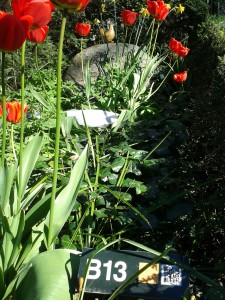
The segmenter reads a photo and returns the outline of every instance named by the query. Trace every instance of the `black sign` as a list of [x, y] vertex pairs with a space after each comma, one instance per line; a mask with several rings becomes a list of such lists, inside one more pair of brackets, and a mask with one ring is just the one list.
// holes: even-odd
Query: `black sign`
[[[151, 253], [139, 251], [111, 251], [105, 250], [95, 255], [91, 260], [91, 262], [87, 272], [87, 280], [85, 288], [85, 292], [89, 293], [112, 294], [114, 291], [135, 274], [139, 272], [135, 279], [122, 291], [121, 295], [128, 296], [138, 296], [147, 299], [156, 299], [181, 300], [184, 293], [189, 284], [189, 274], [177, 266], [173, 265], [162, 259], [159, 261], [150, 265], [148, 264], [157, 257]], [[92, 256], [95, 250], [86, 248], [82, 255], [78, 275], [79, 278], [84, 278], [85, 269], [90, 257]], [[177, 254], [169, 254], [168, 256], [176, 262], [184, 262]]]

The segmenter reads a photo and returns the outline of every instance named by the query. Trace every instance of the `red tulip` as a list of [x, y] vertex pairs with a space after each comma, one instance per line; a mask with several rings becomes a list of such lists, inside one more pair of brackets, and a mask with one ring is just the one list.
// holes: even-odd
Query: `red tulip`
[[14, 51], [20, 48], [23, 44], [26, 38], [27, 33], [33, 21], [33, 19], [31, 16], [25, 15], [22, 17], [18, 18], [14, 15], [9, 14], [2, 11], [0, 11], [0, 50], [5, 51]]
[[164, 21], [166, 18], [169, 12], [169, 8], [168, 7], [163, 1], [159, 0], [154, 1], [148, 0], [147, 3], [148, 8], [147, 8], [150, 14], [158, 21]]
[[23, 15], [28, 15], [32, 16], [34, 21], [33, 20], [32, 28], [39, 28], [46, 25], [51, 21], [52, 15], [52, 6], [50, 2], [51, 1], [39, 0], [30, 0], [25, 2], [27, 2], [27, 3], [24, 7], [21, 13]]
[[134, 24], [138, 15], [138, 14], [139, 13], [128, 10], [124, 10], [121, 12], [122, 22], [122, 23], [129, 26]]
[[63, 9], [68, 9], [70, 11], [75, 12], [79, 12], [84, 10], [91, 0], [51, 0], [52, 3], [57, 7]]
[[[19, 123], [21, 120], [21, 102], [18, 102], [14, 100], [10, 101], [12, 102], [6, 102], [6, 107], [7, 115], [6, 119], [8, 122], [15, 123]], [[28, 109], [28, 105], [25, 105], [24, 108], [24, 113], [25, 115]], [[4, 115], [3, 114], [2, 110], [2, 106], [0, 106], [0, 116]]]
[[173, 75], [173, 79], [177, 82], [184, 82], [187, 78], [187, 71], [182, 71], [184, 72], [177, 73]]
[[[12, 0], [13, 15], [0, 11], [0, 50], [5, 51], [13, 51], [19, 49], [27, 38], [34, 42], [43, 42], [47, 34], [47, 30], [46, 25], [50, 22], [51, 18], [51, 13], [54, 8], [53, 4], [48, 0]], [[36, 31], [34, 33], [30, 32], [34, 30]]]
[[36, 29], [30, 30], [28, 32], [27, 36], [28, 40], [30, 40], [32, 42], [36, 43], [40, 43], [44, 42], [45, 39], [47, 35], [49, 28], [49, 26], [43, 26], [41, 27]]
[[51, 21], [52, 15], [52, 11], [54, 10], [54, 6], [52, 4], [49, 0], [13, 0], [12, 4], [14, 9], [15, 10], [18, 17], [20, 17], [24, 15], [29, 15], [34, 18], [33, 19], [33, 23], [27, 35], [27, 38], [31, 41], [36, 43], [40, 43], [43, 42], [47, 35], [48, 29], [47, 24]]
[[183, 57], [187, 55], [190, 50], [190, 49], [184, 46], [179, 42], [173, 38], [171, 38], [169, 44], [169, 48], [175, 53], [179, 56], [182, 56]]
[[84, 37], [88, 36], [91, 30], [91, 25], [86, 23], [81, 23], [77, 22], [75, 26], [75, 30], [78, 35]]

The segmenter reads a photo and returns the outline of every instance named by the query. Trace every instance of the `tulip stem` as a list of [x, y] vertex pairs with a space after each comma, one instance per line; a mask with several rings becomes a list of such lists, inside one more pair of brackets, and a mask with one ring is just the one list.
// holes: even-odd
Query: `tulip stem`
[[15, 161], [17, 161], [17, 157], [15, 149], [14, 136], [14, 126], [12, 123], [11, 128], [11, 142], [13, 154]]
[[83, 40], [82, 36], [80, 40], [81, 50], [81, 60], [82, 74], [84, 86], [86, 86], [85, 74], [84, 69], [84, 64], [83, 49]]
[[3, 121], [3, 126], [2, 143], [2, 151], [1, 162], [3, 168], [4, 166], [5, 157], [6, 141], [6, 112], [6, 103], [5, 78], [5, 52], [2, 52], [2, 66], [1, 70], [2, 82], [2, 103]]
[[116, 44], [118, 44], [117, 37], [118, 36], [117, 29], [117, 16], [116, 5], [116, 1], [113, 1], [114, 9], [114, 22], [115, 32]]
[[22, 176], [23, 166], [23, 151], [24, 131], [24, 108], [25, 96], [24, 98], [25, 92], [25, 52], [26, 42], [24, 42], [21, 49], [21, 122], [20, 137], [20, 141], [19, 160], [19, 179], [18, 194], [17, 209], [19, 210], [21, 205], [22, 195], [22, 180], [23, 174]]
[[159, 27], [160, 26], [158, 22], [157, 24], [157, 28], [156, 29], [154, 41], [152, 49], [151, 56], [150, 57], [152, 58], [154, 54], [156, 44], [158, 35]]
[[126, 43], [128, 31], [128, 26], [125, 26], [125, 33], [123, 46], [122, 55], [123, 58], [124, 54]]
[[150, 52], [152, 47], [152, 42], [154, 29], [155, 19], [153, 19], [150, 26], [151, 28], [150, 38], [148, 46], [148, 53], [150, 56]]
[[47, 249], [53, 248], [54, 244], [53, 230], [54, 212], [55, 201], [57, 185], [58, 170], [59, 152], [60, 133], [61, 101], [61, 89], [62, 67], [62, 62], [63, 46], [64, 36], [66, 24], [66, 16], [67, 10], [64, 10], [61, 25], [60, 35], [58, 47], [57, 73], [56, 107], [56, 126], [55, 147], [53, 178], [52, 186], [52, 190], [50, 202], [50, 206], [49, 225], [47, 240]]

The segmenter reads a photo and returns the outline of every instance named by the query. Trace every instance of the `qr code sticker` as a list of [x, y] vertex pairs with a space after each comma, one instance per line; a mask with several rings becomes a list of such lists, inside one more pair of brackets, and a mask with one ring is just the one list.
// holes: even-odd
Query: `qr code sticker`
[[177, 286], [181, 286], [182, 284], [182, 270], [176, 266], [172, 265], [165, 264], [161, 264], [161, 284], [164, 285]]

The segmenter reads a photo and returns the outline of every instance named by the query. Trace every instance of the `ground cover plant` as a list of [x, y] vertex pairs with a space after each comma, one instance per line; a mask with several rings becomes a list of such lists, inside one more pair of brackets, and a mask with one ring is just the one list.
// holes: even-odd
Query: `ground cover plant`
[[[184, 185], [185, 179], [177, 180], [179, 164], [174, 163], [174, 158], [179, 154], [179, 148], [189, 137], [185, 126], [190, 121], [183, 105], [190, 96], [185, 91], [185, 83], [189, 81], [188, 61], [189, 51], [189, 36], [194, 34], [191, 25], [177, 32], [176, 38], [171, 38], [175, 33], [172, 21], [168, 21], [168, 28], [173, 28], [173, 34], [165, 36], [167, 20], [177, 18], [183, 23], [184, 6], [173, 0], [170, 5], [160, 1], [150, 1], [129, 6], [125, 3], [119, 5], [114, 1], [105, 3], [84, 1], [14, 1], [0, 14], [1, 56], [1, 80], [2, 102], [0, 108], [1, 118], [1, 164], [0, 173], [1, 227], [1, 273], [0, 290], [2, 299], [70, 299], [75, 290], [73, 278], [72, 292], [68, 286], [70, 282], [64, 268], [67, 261], [71, 261], [67, 271], [71, 277], [78, 264], [79, 251], [86, 247], [94, 247], [97, 252], [107, 248], [140, 249], [154, 253], [158, 259], [163, 256], [168, 259], [167, 254], [172, 249], [184, 254], [190, 254], [183, 244], [183, 240], [192, 228], [191, 220], [194, 203], [191, 189]], [[123, 43], [122, 53], [128, 43], [140, 45], [140, 51], [128, 53], [123, 69], [108, 58], [101, 66], [102, 75], [94, 82], [89, 74], [90, 64], [83, 65], [84, 86], [80, 87], [70, 82], [63, 82], [63, 73], [75, 44], [78, 52], [92, 43], [105, 43], [108, 48], [112, 40]], [[99, 109], [117, 114], [117, 122], [106, 128], [88, 127], [89, 119], [85, 119], [85, 126], [80, 126], [74, 118], [68, 117], [65, 112], [72, 109], [83, 110], [84, 116], [86, 109]], [[204, 289], [209, 285], [207, 297], [223, 297], [224, 291], [220, 284], [192, 268], [182, 264], [181, 268], [189, 269], [193, 279], [197, 278]], [[113, 19], [114, 33], [109, 37], [106, 33]], [[148, 54], [145, 67], [139, 67], [143, 58], [143, 52]], [[195, 294], [195, 280], [192, 287], [183, 298], [188, 300], [188, 293]], [[81, 299], [86, 297], [83, 290], [77, 296]], [[192, 8], [191, 1], [187, 1], [187, 10]], [[140, 233], [138, 237], [132, 234], [136, 229]], [[46, 275], [46, 262], [51, 271]], [[10, 25], [21, 30], [11, 31]], [[72, 29], [66, 32], [66, 22]], [[50, 36], [45, 41], [49, 25]], [[34, 294], [31, 285], [39, 290]], [[51, 23], [58, 25], [51, 31]], [[168, 238], [168, 227], [172, 233]], [[117, 297], [117, 292], [109, 298]], [[91, 29], [97, 37], [93, 38]], [[59, 278], [64, 284], [58, 284]], [[189, 242], [194, 244], [194, 238]]]

